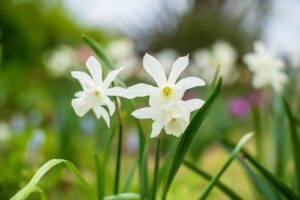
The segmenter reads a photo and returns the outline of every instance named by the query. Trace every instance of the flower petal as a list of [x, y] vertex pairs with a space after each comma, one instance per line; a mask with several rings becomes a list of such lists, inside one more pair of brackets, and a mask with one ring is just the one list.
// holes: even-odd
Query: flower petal
[[202, 107], [202, 105], [206, 102], [200, 99], [191, 99], [189, 100], [184, 101], [184, 103], [187, 107], [190, 113], [191, 112], [192, 112]]
[[86, 62], [86, 65], [92, 77], [97, 85], [101, 85], [102, 83], [102, 67], [100, 63], [94, 56], [90, 56]]
[[75, 93], [75, 97], [79, 98], [83, 96], [84, 94], [84, 92], [83, 91], [79, 91]]
[[104, 100], [105, 105], [107, 105], [110, 115], [112, 116], [115, 110], [115, 106], [113, 102], [106, 96], [105, 95], [103, 102]]
[[78, 80], [84, 90], [86, 90], [94, 86], [94, 83], [92, 79], [87, 73], [78, 71], [72, 71], [71, 73], [72, 77]]
[[124, 69], [124, 67], [119, 68], [121, 69], [114, 70], [110, 72], [109, 73], [103, 82], [103, 88], [106, 89], [110, 86], [110, 85], [116, 78], [120, 71]]
[[161, 132], [161, 131], [163, 128], [163, 124], [162, 124], [158, 122], [153, 122], [152, 127], [152, 129], [150, 137], [153, 138], [157, 137]]
[[174, 63], [172, 67], [171, 72], [169, 76], [168, 82], [171, 84], [175, 84], [176, 81], [180, 75], [188, 65], [189, 60], [188, 55], [187, 56], [181, 57], [177, 59]]
[[184, 132], [188, 125], [188, 121], [187, 123], [183, 118], [175, 118], [173, 119], [172, 119], [166, 124], [165, 129], [166, 133], [178, 137], [183, 133], [184, 133]]
[[138, 109], [133, 112], [132, 111], [132, 115], [136, 118], [141, 119], [149, 119], [160, 120], [158, 119], [162, 118], [163, 113], [160, 109], [153, 107], [146, 107]]
[[100, 119], [101, 115], [102, 116], [104, 120], [108, 127], [110, 127], [110, 119], [109, 115], [105, 109], [103, 107], [99, 106], [94, 108], [93, 109], [93, 110], [97, 118]]
[[72, 100], [71, 104], [76, 114], [80, 117], [82, 117], [91, 109], [89, 105], [85, 103], [86, 102], [82, 99], [84, 98], [77, 98]]
[[184, 90], [184, 91], [189, 89], [192, 88], [199, 86], [203, 86], [205, 85], [205, 81], [197, 77], [186, 77], [188, 78], [181, 79], [176, 85], [183, 90]]
[[128, 88], [127, 89], [127, 98], [133, 99], [131, 98], [141, 97], [150, 96], [153, 92], [155, 88], [154, 86], [142, 83], [141, 83], [134, 85]]
[[107, 96], [116, 96], [123, 97], [127, 98], [128, 94], [127, 95], [127, 90], [125, 88], [119, 87], [115, 87], [111, 88], [108, 88], [105, 93]]
[[154, 79], [158, 86], [162, 86], [166, 84], [167, 82], [167, 81], [164, 70], [159, 61], [155, 58], [148, 54], [145, 54], [144, 58], [143, 59], [143, 65], [148, 74]]

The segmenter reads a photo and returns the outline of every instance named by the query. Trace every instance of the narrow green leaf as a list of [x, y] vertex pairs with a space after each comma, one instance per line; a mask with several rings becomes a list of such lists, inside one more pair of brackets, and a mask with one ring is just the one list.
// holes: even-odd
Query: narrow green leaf
[[300, 193], [300, 152], [300, 144], [297, 131], [296, 122], [294, 121], [294, 117], [288, 103], [284, 98], [283, 101], [286, 113], [287, 113], [290, 129], [291, 140], [293, 153], [294, 169], [295, 176], [296, 182], [295, 180], [296, 185], [296, 189], [298, 196]]
[[13, 200], [25, 200], [30, 194], [36, 190], [37, 185], [43, 176], [51, 169], [57, 165], [62, 163], [66, 165], [71, 171], [80, 181], [81, 183], [90, 188], [92, 187], [84, 180], [84, 179], [80, 174], [76, 167], [69, 161], [61, 159], [52, 159], [47, 162], [42, 166], [39, 169], [32, 178], [26, 186], [22, 189], [14, 196], [10, 199]]
[[231, 163], [235, 158], [238, 154], [246, 142], [251, 138], [253, 134], [251, 133], [249, 133], [242, 137], [242, 138], [234, 149], [230, 155], [229, 159], [228, 159], [218, 173], [212, 178], [210, 182], [204, 190], [199, 199], [202, 200], [206, 199], [208, 195], [213, 188], [217, 183], [219, 179], [229, 166]]
[[220, 92], [221, 87], [222, 83], [222, 79], [220, 78], [214, 90], [211, 95], [202, 107], [201, 107], [192, 120], [182, 136], [176, 150], [168, 175], [167, 180], [164, 186], [162, 199], [166, 199], [167, 194], [173, 180], [179, 168], [182, 163], [190, 145], [195, 135], [206, 117], [213, 103]]
[[125, 184], [123, 191], [123, 193], [125, 193], [129, 191], [129, 188], [131, 184], [135, 171], [138, 165], [138, 161], [140, 160], [137, 159], [130, 171], [130, 172], [126, 181]]
[[[217, 187], [221, 190], [229, 197], [233, 200], [242, 200], [242, 198], [236, 193], [227, 186], [221, 182], [219, 181], [217, 181], [216, 184]], [[204, 171], [198, 168], [190, 162], [189, 162], [185, 160], [183, 162], [186, 167], [194, 172], [198, 175], [202, 177], [207, 180], [211, 180], [213, 177]]]
[[82, 39], [89, 45], [96, 54], [103, 62], [108, 68], [112, 70], [114, 69], [114, 65], [110, 58], [107, 55], [102, 47], [91, 37], [86, 35], [82, 35]]
[[264, 197], [261, 199], [279, 200], [280, 198], [279, 194], [274, 187], [274, 186], [269, 183], [264, 177], [262, 177], [255, 173], [249, 165], [249, 164], [245, 162], [242, 158], [238, 158], [239, 161], [245, 169], [251, 180], [251, 182], [255, 188], [260, 192], [258, 193]]
[[287, 151], [287, 147], [286, 126], [286, 121], [284, 108], [282, 104], [280, 97], [276, 97], [274, 103], [274, 117], [273, 130], [275, 143], [274, 148], [275, 146], [274, 156], [276, 160], [275, 161], [275, 173], [277, 177], [283, 178], [285, 174], [287, 162], [287, 156], [286, 158]]
[[[244, 149], [243, 151], [243, 157], [249, 161], [253, 167], [255, 167], [273, 186], [277, 188], [277, 190], [281, 192], [287, 199], [292, 200], [300, 200], [300, 197], [292, 190], [280, 179], [274, 175], [266, 169], [258, 162], [247, 152]], [[235, 146], [227, 142], [223, 141], [223, 144], [228, 147], [230, 148], [234, 148], [232, 147]]]

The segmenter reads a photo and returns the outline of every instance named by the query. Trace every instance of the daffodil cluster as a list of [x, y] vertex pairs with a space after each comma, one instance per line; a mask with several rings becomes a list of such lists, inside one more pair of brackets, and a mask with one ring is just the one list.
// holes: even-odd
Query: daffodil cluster
[[[190, 121], [190, 113], [198, 109], [203, 105], [204, 101], [200, 99], [183, 100], [183, 96], [186, 90], [199, 86], [204, 86], [205, 82], [201, 79], [197, 77], [188, 77], [177, 81], [181, 73], [187, 68], [189, 60], [187, 56], [178, 58], [172, 66], [170, 74], [167, 78], [163, 67], [159, 61], [147, 53], [143, 60], [143, 66], [147, 73], [152, 77], [156, 84], [155, 86], [143, 83], [136, 84], [126, 89], [119, 87], [111, 87], [111, 84], [123, 68], [111, 71], [103, 81], [102, 78], [102, 67], [95, 57], [90, 57], [86, 63], [90, 75], [84, 72], [73, 71], [72, 76], [78, 80], [82, 87], [82, 91], [77, 92], [75, 95], [76, 98], [72, 100], [72, 106], [77, 115], [81, 117], [86, 114], [89, 110], [93, 110], [97, 118], [102, 117], [109, 127], [110, 121], [110, 116], [112, 116], [115, 110], [115, 106], [109, 97], [116, 96], [132, 99], [138, 97], [144, 97], [149, 96], [149, 106], [135, 110], [132, 115], [139, 119], [153, 119], [151, 137], [157, 137], [164, 128], [166, 133], [179, 137], [184, 132]], [[108, 112], [104, 109], [107, 108]]]

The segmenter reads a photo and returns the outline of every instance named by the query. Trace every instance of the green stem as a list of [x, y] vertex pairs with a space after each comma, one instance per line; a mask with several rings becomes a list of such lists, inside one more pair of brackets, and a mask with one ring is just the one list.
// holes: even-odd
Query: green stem
[[117, 154], [116, 161], [115, 179], [114, 192], [114, 194], [118, 194], [119, 190], [120, 174], [121, 158], [122, 144], [122, 139], [123, 125], [119, 125], [118, 140]]
[[162, 142], [162, 140], [159, 136], [159, 138], [157, 138], [156, 148], [155, 163], [154, 170], [154, 174], [152, 186], [152, 192], [151, 199], [154, 200], [156, 199], [157, 186], [158, 178], [159, 168], [160, 154]]
[[256, 156], [258, 161], [261, 161], [262, 153], [263, 153], [262, 146], [262, 141], [263, 139], [262, 134], [260, 114], [259, 108], [255, 106], [255, 107], [252, 108], [253, 123], [256, 137], [256, 142], [255, 140], [256, 148]]
[[[115, 195], [118, 194], [119, 190], [120, 174], [121, 161], [122, 145], [123, 127], [123, 122], [119, 105], [117, 97], [114, 98], [114, 99], [116, 107], [117, 116], [119, 125], [118, 136], [118, 143], [117, 150], [116, 163], [115, 178], [114, 193]], [[114, 86], [114, 82], [112, 85]]]

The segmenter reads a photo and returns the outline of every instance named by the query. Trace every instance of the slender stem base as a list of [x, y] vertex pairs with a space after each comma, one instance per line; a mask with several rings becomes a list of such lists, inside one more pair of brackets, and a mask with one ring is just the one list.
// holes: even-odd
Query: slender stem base
[[153, 200], [157, 199], [156, 198], [157, 187], [159, 167], [160, 155], [162, 140], [160, 137], [158, 138], [157, 139], [156, 148], [155, 163], [154, 170], [154, 174], [152, 186], [152, 190], [151, 199]]
[[118, 142], [117, 153], [116, 162], [115, 177], [114, 194], [118, 194], [119, 190], [120, 175], [121, 159], [122, 143], [122, 137], [123, 127], [121, 124], [119, 127], [118, 138]]

